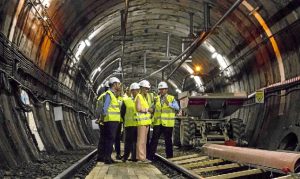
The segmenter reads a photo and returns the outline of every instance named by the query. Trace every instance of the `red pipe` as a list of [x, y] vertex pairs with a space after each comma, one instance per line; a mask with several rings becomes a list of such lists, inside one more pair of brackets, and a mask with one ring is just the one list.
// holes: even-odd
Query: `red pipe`
[[214, 157], [218, 157], [223, 159], [237, 162], [247, 164], [252, 164], [286, 171], [295, 172], [296, 167], [297, 169], [300, 164], [300, 153], [290, 153], [284, 152], [272, 151], [257, 149], [245, 148], [229, 146], [213, 144], [205, 144], [203, 147], [205, 154]]

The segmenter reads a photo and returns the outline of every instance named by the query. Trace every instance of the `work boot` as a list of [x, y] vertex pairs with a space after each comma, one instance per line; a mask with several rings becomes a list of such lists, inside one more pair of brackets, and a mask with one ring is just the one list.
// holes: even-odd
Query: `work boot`
[[102, 157], [97, 157], [96, 161], [99, 162], [104, 162], [104, 158]]
[[104, 163], [107, 164], [112, 164], [117, 163], [117, 162], [111, 159], [109, 160], [105, 160]]
[[116, 157], [117, 160], [121, 160], [122, 158], [122, 157], [119, 153]]

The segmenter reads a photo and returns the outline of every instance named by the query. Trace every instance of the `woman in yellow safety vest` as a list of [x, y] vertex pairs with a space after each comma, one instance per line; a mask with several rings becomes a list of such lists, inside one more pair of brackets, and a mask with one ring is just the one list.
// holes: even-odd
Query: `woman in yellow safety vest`
[[158, 96], [157, 97], [155, 106], [155, 110], [153, 118], [153, 135], [150, 144], [149, 159], [152, 160], [156, 151], [159, 139], [161, 134], [165, 135], [164, 136], [165, 142], [165, 147], [166, 157], [169, 158], [173, 157], [172, 133], [175, 121], [175, 110], [179, 110], [179, 106], [176, 100], [175, 100], [174, 96], [167, 94], [168, 88], [168, 86], [166, 82], [160, 82], [158, 86], [159, 91], [160, 95]]
[[124, 120], [125, 134], [125, 144], [124, 149], [123, 162], [126, 162], [131, 152], [131, 159], [132, 161], [136, 161], [136, 150], [137, 132], [137, 128], [136, 111], [135, 102], [134, 100], [138, 93], [140, 88], [138, 83], [132, 83], [130, 86], [130, 91], [127, 97], [124, 98], [123, 103], [121, 109], [121, 116]]
[[136, 111], [137, 111], [136, 115], [137, 125], [137, 143], [136, 147], [137, 149], [136, 151], [137, 155], [137, 160], [144, 162], [149, 162], [146, 158], [146, 150], [147, 136], [150, 124], [152, 123], [151, 118], [151, 114], [153, 110], [148, 103], [147, 96], [148, 91], [150, 88], [150, 83], [146, 80], [144, 80], [139, 83], [140, 88], [140, 92], [135, 98]]

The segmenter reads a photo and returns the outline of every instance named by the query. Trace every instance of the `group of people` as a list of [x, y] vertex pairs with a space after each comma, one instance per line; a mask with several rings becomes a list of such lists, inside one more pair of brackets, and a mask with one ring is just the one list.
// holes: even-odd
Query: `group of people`
[[[102, 161], [106, 164], [111, 164], [115, 162], [111, 157], [113, 149], [113, 145], [115, 144], [115, 149], [117, 154], [116, 159], [122, 159], [123, 162], [126, 162], [131, 154], [131, 160], [139, 162], [148, 163], [154, 160], [154, 155], [156, 152], [160, 135], [164, 134], [166, 158], [170, 158], [173, 157], [172, 133], [175, 121], [175, 112], [180, 108], [174, 96], [168, 94], [168, 87], [167, 83], [162, 81], [158, 85], [158, 95], [149, 92], [151, 85], [146, 79], [138, 83], [132, 83], [126, 93], [122, 96], [120, 79], [113, 77], [108, 80], [106, 87], [109, 88], [98, 97], [98, 105], [98, 109], [101, 111], [99, 116], [100, 134], [98, 149], [98, 161]], [[124, 155], [120, 156], [120, 137], [122, 122], [124, 125], [125, 136], [124, 147]], [[153, 133], [150, 140], [150, 126], [153, 127]]]

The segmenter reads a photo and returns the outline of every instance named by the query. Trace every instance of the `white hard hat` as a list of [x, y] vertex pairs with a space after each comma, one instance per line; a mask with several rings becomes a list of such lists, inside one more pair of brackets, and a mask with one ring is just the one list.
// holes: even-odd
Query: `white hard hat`
[[144, 87], [149, 88], [151, 87], [149, 81], [145, 80], [142, 80], [139, 84], [140, 87]]
[[140, 88], [139, 84], [135, 82], [136, 83], [132, 83], [130, 86], [130, 90], [140, 89]]
[[115, 77], [111, 77], [109, 80], [109, 84], [118, 83], [120, 83], [120, 80], [119, 79]]
[[167, 83], [163, 81], [158, 84], [158, 89], [167, 89], [168, 87]]
[[105, 87], [109, 87], [109, 81], [106, 81], [105, 83]]

